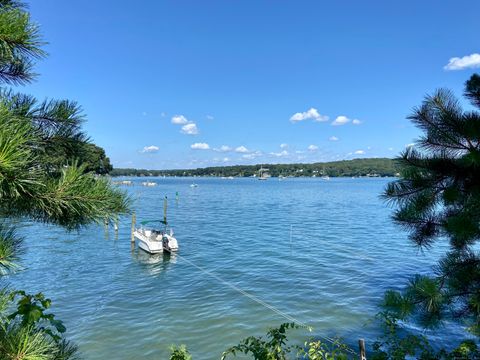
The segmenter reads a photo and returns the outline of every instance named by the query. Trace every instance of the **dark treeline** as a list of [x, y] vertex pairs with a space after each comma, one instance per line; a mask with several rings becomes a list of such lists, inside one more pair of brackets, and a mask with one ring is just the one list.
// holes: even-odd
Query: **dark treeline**
[[399, 168], [394, 159], [384, 158], [366, 158], [362, 159], [347, 160], [321, 163], [303, 164], [302, 163], [294, 164], [244, 165], [210, 167], [193, 169], [171, 170], [119, 169], [113, 169], [110, 173], [111, 176], [206, 176], [228, 177], [230, 176], [237, 177], [249, 177], [258, 174], [260, 167], [267, 168], [270, 175], [275, 177], [280, 176], [292, 176], [296, 177], [305, 176], [323, 176], [327, 175], [332, 177], [347, 176], [345, 177], [358, 176], [394, 176], [399, 173]]

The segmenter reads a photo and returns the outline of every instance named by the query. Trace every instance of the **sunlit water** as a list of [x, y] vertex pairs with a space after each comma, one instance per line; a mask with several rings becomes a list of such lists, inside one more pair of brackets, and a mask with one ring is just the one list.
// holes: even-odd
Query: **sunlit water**
[[[157, 187], [141, 187], [142, 179], [133, 179], [135, 186], [125, 187], [132, 195], [138, 220], [161, 218], [163, 213], [163, 196], [169, 196], [169, 217], [180, 245], [179, 255], [314, 328], [312, 333], [302, 330], [292, 331], [291, 340], [300, 342], [310, 336], [339, 335], [354, 343], [360, 336], [371, 342], [378, 334], [378, 327], [371, 322], [384, 289], [401, 286], [413, 273], [429, 271], [438, 253], [420, 254], [408, 241], [405, 233], [390, 220], [391, 210], [378, 196], [390, 179], [296, 179], [259, 181], [252, 179], [227, 180], [208, 178], [155, 178]], [[103, 226], [92, 226], [75, 234], [52, 226], [34, 225], [23, 228], [27, 250], [23, 260], [24, 270], [10, 279], [14, 286], [32, 292], [42, 291], [54, 301], [53, 311], [66, 323], [68, 337], [78, 343], [85, 359], [166, 359], [170, 344], [186, 344], [196, 360], [218, 359], [223, 350], [247, 336], [263, 334], [269, 326], [275, 326], [287, 321], [278, 314], [246, 297], [178, 257], [151, 256], [137, 249], [131, 251], [129, 217], [121, 219], [118, 237], [111, 228], [106, 234]], [[195, 188], [189, 187], [193, 181], [199, 185]]]

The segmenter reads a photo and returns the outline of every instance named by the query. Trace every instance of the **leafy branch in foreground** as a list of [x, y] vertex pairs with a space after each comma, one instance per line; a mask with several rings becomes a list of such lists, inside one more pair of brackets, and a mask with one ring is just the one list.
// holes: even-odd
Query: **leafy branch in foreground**
[[[3, 289], [0, 293], [0, 360], [21, 359], [68, 360], [78, 359], [77, 353], [78, 353], [77, 347], [64, 339], [63, 334], [66, 330], [61, 321], [57, 320], [53, 314], [46, 312], [52, 302], [41, 294], [29, 295], [22, 291], [18, 291], [10, 292]], [[17, 299], [17, 310], [7, 316], [3, 315], [12, 307], [14, 299]]]
[[[256, 360], [284, 360], [288, 359], [307, 360], [347, 360], [360, 359], [359, 355], [339, 338], [331, 339], [327, 342], [316, 339], [312, 339], [305, 342], [303, 347], [295, 345], [288, 345], [286, 330], [290, 328], [298, 328], [293, 324], [286, 323], [268, 331], [266, 339], [262, 337], [249, 337], [243, 340], [239, 344], [228, 349], [223, 353], [221, 359], [239, 356], [243, 358], [247, 357]], [[472, 360], [480, 358], [480, 350], [474, 341], [470, 340], [463, 341], [457, 348], [450, 352], [444, 349], [436, 350], [431, 346], [427, 338], [422, 335], [413, 335], [399, 325], [400, 320], [392, 313], [385, 311], [378, 314], [377, 318], [380, 322], [384, 332], [373, 345], [372, 350], [367, 356], [368, 359], [377, 360], [402, 360], [414, 358], [424, 360]], [[170, 360], [191, 360], [192, 358], [186, 347], [183, 345], [179, 347], [171, 347]]]
[[[86, 165], [79, 165], [74, 161], [68, 164], [66, 158], [61, 166], [55, 163], [55, 171], [52, 171], [52, 163], [47, 163], [44, 155], [44, 138], [35, 130], [35, 126], [29, 118], [22, 118], [2, 103], [0, 98], [0, 212], [4, 216], [28, 217], [35, 220], [57, 224], [71, 228], [76, 228], [94, 221], [111, 218], [118, 213], [124, 213], [128, 211], [129, 201], [124, 192], [111, 186], [107, 179], [97, 178], [92, 174], [86, 172]], [[63, 136], [55, 135], [56, 141], [64, 142], [58, 139]]]
[[304, 347], [299, 351], [300, 359], [319, 360], [344, 360], [356, 358], [351, 355], [355, 353], [345, 344], [339, 339], [334, 339], [332, 343], [329, 344], [320, 340], [312, 340], [305, 342]]
[[27, 294], [23, 291], [13, 291], [10, 295], [12, 301], [19, 296], [20, 298], [17, 302], [17, 310], [8, 316], [7, 320], [15, 321], [19, 317], [21, 326], [26, 327], [32, 327], [36, 326], [47, 334], [51, 336], [51, 338], [57, 342], [61, 340], [61, 335], [67, 330], [61, 321], [56, 319], [54, 315], [50, 313], [46, 313], [46, 311], [51, 305], [51, 300], [47, 298], [41, 293], [34, 295]]
[[0, 276], [5, 275], [12, 272], [18, 268], [18, 258], [22, 251], [21, 245], [24, 240], [16, 234], [15, 228], [4, 223], [0, 223]]
[[294, 323], [285, 323], [276, 328], [272, 328], [267, 331], [266, 340], [262, 337], [249, 337], [241, 341], [239, 344], [228, 349], [223, 353], [221, 359], [224, 360], [230, 355], [235, 356], [241, 353], [252, 356], [256, 360], [285, 360], [292, 356], [298, 359], [323, 360], [332, 360], [336, 359], [341, 360], [352, 359], [352, 354], [356, 353], [352, 350], [339, 339], [334, 339], [330, 344], [314, 339], [305, 342], [304, 347], [296, 345], [288, 345], [287, 332], [288, 329], [297, 329], [300, 327]]
[[40, 37], [38, 25], [32, 22], [28, 13], [23, 9], [24, 3], [17, 1], [12, 1], [4, 0], [0, 2], [0, 81], [9, 84], [22, 84], [30, 82], [36, 75], [32, 72], [34, 59], [44, 57], [45, 53], [40, 47], [45, 44]]
[[414, 358], [424, 360], [473, 360], [479, 358], [480, 352], [475, 342], [471, 340], [462, 341], [459, 346], [450, 352], [444, 349], [436, 350], [432, 347], [427, 337], [423, 335], [415, 335], [408, 332], [399, 324], [401, 320], [397, 316], [397, 314], [389, 311], [383, 311], [377, 315], [377, 319], [380, 320], [384, 333], [373, 345], [373, 351], [370, 357], [373, 360], [400, 360]]
[[426, 327], [438, 326], [443, 319], [454, 319], [468, 325], [471, 332], [480, 335], [480, 255], [476, 246], [480, 238], [480, 79], [476, 73], [465, 84], [465, 95], [476, 109], [472, 111], [464, 111], [458, 101], [450, 91], [442, 89], [427, 97], [421, 106], [415, 109], [410, 118], [424, 133], [415, 146], [406, 150], [398, 160], [401, 167], [401, 178], [387, 186], [384, 197], [397, 207], [394, 217], [395, 222], [407, 229], [414, 244], [422, 248], [430, 248], [439, 240], [449, 240], [450, 249], [437, 264], [432, 275], [414, 277], [403, 292], [387, 292], [385, 299], [385, 304], [389, 311], [394, 311], [402, 320], [415, 319]]
[[174, 345], [170, 347], [171, 354], [169, 360], [192, 360], [192, 357], [188, 351], [185, 345], [181, 345], [177, 347], [177, 346]]
[[228, 349], [223, 353], [221, 359], [224, 360], [230, 355], [236, 356], [237, 353], [251, 354], [255, 360], [285, 360], [290, 353], [294, 350], [298, 350], [298, 347], [294, 346], [288, 346], [286, 332], [289, 329], [296, 329], [300, 327], [294, 323], [284, 323], [279, 326], [279, 328], [272, 328], [267, 331], [267, 339], [260, 337], [249, 337], [240, 342], [241, 343]]
[[[18, 219], [30, 220], [59, 225], [69, 229], [76, 229], [95, 221], [111, 219], [117, 214], [128, 212], [130, 202], [125, 193], [111, 186], [107, 179], [97, 177], [89, 171], [108, 172], [110, 165], [102, 149], [90, 143], [81, 127], [84, 117], [81, 107], [75, 102], [64, 100], [46, 100], [40, 103], [33, 97], [0, 88], [0, 217], [0, 276], [15, 270], [21, 249], [21, 238], [17, 236], [14, 225]], [[10, 291], [2, 289], [0, 293], [0, 360], [71, 360], [77, 358], [77, 348], [64, 339], [65, 326], [48, 311], [51, 301], [42, 294], [30, 295], [22, 291]], [[12, 0], [0, 0], [0, 84], [23, 84], [32, 80], [35, 75], [32, 71], [33, 61], [44, 56], [37, 25], [32, 22], [23, 2]], [[16, 309], [13, 313], [9, 312], [16, 301]]]

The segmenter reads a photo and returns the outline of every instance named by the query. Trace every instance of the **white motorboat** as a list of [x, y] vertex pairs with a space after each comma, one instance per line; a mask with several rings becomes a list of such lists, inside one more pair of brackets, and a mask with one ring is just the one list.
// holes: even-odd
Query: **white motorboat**
[[178, 251], [178, 243], [176, 239], [173, 235], [173, 231], [171, 228], [168, 234], [165, 230], [152, 229], [146, 228], [142, 226], [142, 227], [135, 229], [134, 234], [135, 237], [138, 241], [138, 247], [151, 254], [162, 253], [163, 251], [174, 252]]
[[[177, 240], [174, 236], [173, 229], [168, 227], [167, 218], [167, 197], [164, 198], [164, 220], [149, 220], [140, 222], [142, 227], [134, 229], [134, 236], [138, 241], [138, 246], [145, 251], [152, 254], [162, 253], [163, 251], [172, 252], [178, 251], [178, 244]], [[155, 227], [150, 227], [145, 225], [154, 223], [160, 224]]]

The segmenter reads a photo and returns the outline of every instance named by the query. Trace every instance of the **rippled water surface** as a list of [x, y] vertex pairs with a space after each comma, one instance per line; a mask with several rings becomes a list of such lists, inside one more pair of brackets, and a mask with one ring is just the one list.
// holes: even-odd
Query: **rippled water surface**
[[[135, 200], [137, 220], [161, 218], [163, 211], [163, 196], [169, 196], [169, 217], [180, 245], [180, 257], [150, 256], [138, 249], [130, 250], [130, 218], [122, 218], [118, 235], [111, 229], [107, 234], [103, 226], [92, 226], [77, 233], [67, 233], [60, 228], [35, 225], [24, 228], [27, 250], [23, 262], [25, 270], [11, 278], [13, 285], [31, 292], [42, 291], [54, 301], [53, 311], [66, 323], [69, 337], [76, 341], [86, 359], [166, 359], [170, 344], [187, 344], [195, 360], [218, 359], [222, 351], [247, 336], [263, 334], [267, 328], [288, 321], [277, 314], [194, 267], [183, 258], [205, 269], [314, 328], [312, 334], [299, 330], [292, 332], [292, 339], [300, 341], [309, 335], [341, 335], [355, 342], [360, 336], [370, 340], [377, 335], [376, 328], [369, 323], [384, 290], [404, 283], [410, 274], [428, 270], [436, 254], [420, 254], [406, 239], [405, 233], [390, 222], [390, 210], [378, 197], [386, 183], [393, 179], [296, 179], [259, 181], [252, 179], [225, 180], [209, 178], [196, 178], [197, 188], [191, 188], [192, 178], [158, 178], [156, 187], [141, 187], [141, 179], [133, 179], [136, 185], [126, 188]], [[179, 201], [174, 200], [178, 190]]]

